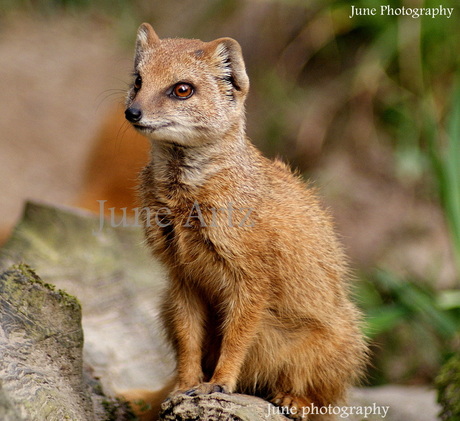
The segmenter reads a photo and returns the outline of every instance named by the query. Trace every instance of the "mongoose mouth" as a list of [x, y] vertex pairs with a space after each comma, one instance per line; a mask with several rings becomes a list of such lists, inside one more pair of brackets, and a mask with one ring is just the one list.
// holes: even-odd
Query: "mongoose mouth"
[[137, 123], [133, 123], [133, 127], [138, 130], [142, 132], [150, 132], [150, 133], [162, 128], [170, 126], [173, 123], [167, 123], [156, 125], [145, 125]]

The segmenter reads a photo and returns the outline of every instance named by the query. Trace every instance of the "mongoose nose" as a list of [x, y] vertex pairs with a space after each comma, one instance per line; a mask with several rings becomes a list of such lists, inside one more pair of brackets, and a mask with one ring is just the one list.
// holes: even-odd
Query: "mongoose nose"
[[125, 116], [127, 120], [133, 123], [140, 121], [142, 117], [142, 113], [141, 109], [133, 107], [128, 107], [125, 112]]

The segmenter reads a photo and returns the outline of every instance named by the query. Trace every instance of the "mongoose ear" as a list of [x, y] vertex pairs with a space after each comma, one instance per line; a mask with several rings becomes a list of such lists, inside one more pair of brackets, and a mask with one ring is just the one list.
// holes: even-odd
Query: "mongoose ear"
[[229, 84], [230, 91], [237, 91], [230, 94], [240, 93], [246, 95], [249, 89], [249, 80], [246, 71], [241, 48], [238, 42], [230, 38], [221, 38], [208, 43], [207, 49], [211, 54], [212, 59], [222, 80]]
[[155, 32], [151, 25], [147, 23], [142, 23], [138, 29], [137, 34], [135, 53], [135, 66], [136, 68], [141, 59], [145, 50], [152, 46], [160, 41], [159, 37]]

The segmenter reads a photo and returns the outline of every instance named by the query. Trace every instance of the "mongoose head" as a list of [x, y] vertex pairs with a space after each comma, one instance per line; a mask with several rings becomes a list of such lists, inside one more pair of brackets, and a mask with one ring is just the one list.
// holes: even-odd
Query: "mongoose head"
[[244, 103], [249, 87], [249, 81], [247, 76], [240, 46], [235, 40], [228, 38], [221, 38], [211, 42], [183, 39], [160, 39], [149, 24], [144, 23], [138, 28], [134, 64], [134, 81], [128, 92], [126, 118], [142, 133], [153, 140], [186, 146], [196, 146], [219, 139], [231, 132], [244, 130]]

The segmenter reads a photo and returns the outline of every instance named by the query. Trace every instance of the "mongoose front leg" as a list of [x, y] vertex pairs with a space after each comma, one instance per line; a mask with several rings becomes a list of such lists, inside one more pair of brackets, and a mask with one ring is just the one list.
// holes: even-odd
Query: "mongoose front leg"
[[172, 393], [182, 392], [191, 388], [199, 384], [203, 381], [203, 373], [201, 364], [202, 356], [202, 346], [204, 334], [204, 317], [205, 313], [203, 304], [196, 293], [191, 289], [185, 287], [183, 282], [177, 281], [172, 283], [172, 285], [168, 292], [163, 308], [163, 318], [167, 332], [176, 351], [177, 357], [177, 381]]
[[248, 351], [258, 331], [265, 303], [260, 297], [247, 291], [239, 291], [238, 296], [232, 298], [225, 307], [225, 325], [222, 327], [223, 335], [219, 357], [213, 375], [208, 383], [203, 383], [187, 392], [189, 395], [206, 394], [214, 392], [219, 392], [230, 393], [235, 390], [240, 370]]

